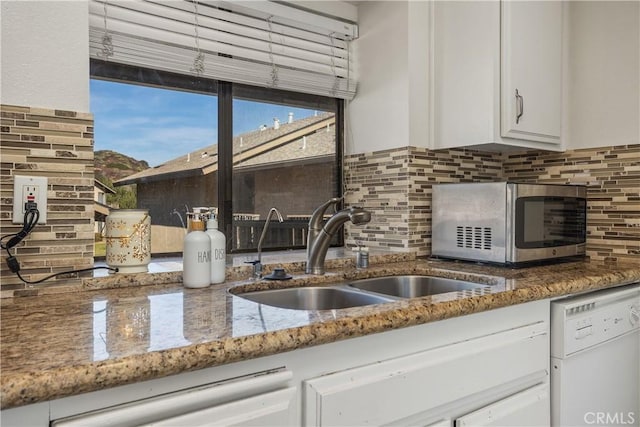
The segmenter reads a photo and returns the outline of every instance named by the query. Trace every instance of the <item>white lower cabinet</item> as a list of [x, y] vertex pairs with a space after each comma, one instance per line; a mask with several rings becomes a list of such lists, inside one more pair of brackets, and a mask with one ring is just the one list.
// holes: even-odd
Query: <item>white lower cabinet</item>
[[520, 426], [540, 427], [549, 425], [549, 403], [550, 397], [548, 384], [544, 383], [525, 390], [512, 396], [507, 397], [467, 414], [454, 418], [444, 418], [429, 424], [424, 427], [450, 427], [505, 426], [513, 427]]
[[546, 323], [538, 323], [429, 350], [304, 381], [305, 424], [321, 426], [354, 425], [452, 425], [452, 419], [457, 426], [503, 425], [508, 426], [548, 424], [550, 419], [548, 384], [548, 332]]
[[481, 408], [467, 415], [462, 416], [456, 419], [456, 427], [491, 426], [542, 426], [549, 425], [550, 421], [550, 403], [549, 384], [545, 383], [523, 391]]
[[289, 388], [284, 389], [224, 404], [147, 424], [144, 426], [165, 426], [169, 427], [180, 426], [209, 426], [213, 425], [230, 426], [282, 426], [289, 423], [289, 413], [292, 408], [292, 403], [296, 389], [290, 386]]
[[242, 378], [237, 378], [190, 389], [178, 391], [152, 398], [145, 399], [53, 421], [51, 427], [77, 427], [90, 426], [94, 427], [161, 426], [280, 426], [288, 424], [296, 389], [286, 385], [292, 377], [291, 371], [281, 370], [280, 371], [260, 373]]

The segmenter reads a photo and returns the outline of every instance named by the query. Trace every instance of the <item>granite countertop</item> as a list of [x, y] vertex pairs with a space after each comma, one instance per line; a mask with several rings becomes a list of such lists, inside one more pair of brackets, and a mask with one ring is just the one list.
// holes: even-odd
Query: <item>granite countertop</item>
[[[348, 263], [333, 269], [323, 276], [310, 276], [294, 272], [294, 279], [285, 282], [237, 280], [203, 289], [186, 289], [176, 282], [157, 285], [135, 286], [135, 279], [125, 279], [129, 286], [9, 298], [1, 301], [1, 408], [9, 408], [151, 379], [393, 329], [410, 326], [530, 301], [578, 293], [640, 281], [640, 264], [626, 265], [584, 261], [518, 269], [511, 269], [462, 263], [389, 257], [384, 264], [376, 264], [365, 270], [356, 270]], [[346, 280], [396, 274], [433, 275], [467, 280], [490, 285], [479, 292], [458, 292], [355, 308], [321, 311], [290, 310], [261, 305], [233, 295], [236, 291], [281, 287], [330, 284]]]

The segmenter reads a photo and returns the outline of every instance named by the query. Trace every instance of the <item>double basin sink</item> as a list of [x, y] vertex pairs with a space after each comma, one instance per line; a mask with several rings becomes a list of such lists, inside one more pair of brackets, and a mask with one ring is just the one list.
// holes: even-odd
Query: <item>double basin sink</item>
[[432, 276], [402, 275], [400, 276], [389, 276], [357, 280], [326, 287], [299, 287], [246, 292], [235, 295], [262, 304], [281, 308], [303, 310], [324, 310], [339, 309], [392, 302], [404, 299], [416, 298], [438, 294], [463, 291], [484, 291], [488, 285], [459, 280]]

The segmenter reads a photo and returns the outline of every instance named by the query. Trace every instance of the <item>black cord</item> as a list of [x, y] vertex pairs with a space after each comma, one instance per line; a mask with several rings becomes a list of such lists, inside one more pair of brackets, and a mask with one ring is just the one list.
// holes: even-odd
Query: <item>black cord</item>
[[28, 284], [38, 284], [57, 276], [67, 274], [80, 273], [100, 269], [106, 269], [111, 271], [118, 272], [118, 268], [106, 267], [93, 267], [89, 268], [73, 270], [56, 273], [36, 281], [29, 281], [25, 279], [20, 275], [19, 270], [15, 272], [18, 277], [24, 282]]
[[[36, 207], [28, 206], [27, 205], [28, 209], [24, 212], [23, 226], [22, 230], [17, 233], [3, 236], [0, 240], [0, 244], [2, 248], [7, 250], [15, 246], [21, 242], [36, 226], [40, 216], [39, 212]], [[11, 238], [6, 244], [1, 242], [5, 239], [11, 237]]]
[[[16, 274], [24, 283], [31, 284], [38, 284], [57, 276], [68, 274], [80, 273], [100, 269], [106, 269], [115, 272], [119, 272], [118, 268], [106, 267], [96, 267], [72, 270], [56, 273], [35, 281], [26, 280], [20, 273], [20, 266], [16, 257], [11, 254], [10, 249], [20, 243], [23, 239], [27, 237], [37, 224], [40, 216], [36, 203], [28, 201], [25, 205], [25, 211], [22, 230], [17, 233], [3, 236], [0, 239], [0, 247], [6, 251], [8, 255], [6, 261], [10, 271]], [[6, 244], [2, 242], [8, 238], [10, 238]]]

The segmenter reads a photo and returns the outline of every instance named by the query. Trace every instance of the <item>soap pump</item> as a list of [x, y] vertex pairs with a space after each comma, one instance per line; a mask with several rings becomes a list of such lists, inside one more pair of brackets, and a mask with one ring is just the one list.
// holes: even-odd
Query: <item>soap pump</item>
[[203, 288], [209, 286], [211, 282], [211, 240], [208, 234], [201, 229], [202, 217], [198, 214], [193, 214], [193, 219], [190, 223], [190, 230], [184, 238], [183, 261], [183, 285], [188, 288]]
[[210, 283], [213, 284], [223, 283], [225, 279], [226, 263], [225, 251], [226, 245], [226, 239], [224, 234], [218, 230], [218, 222], [212, 214], [207, 223], [206, 233], [210, 239], [211, 262], [210, 277]]

